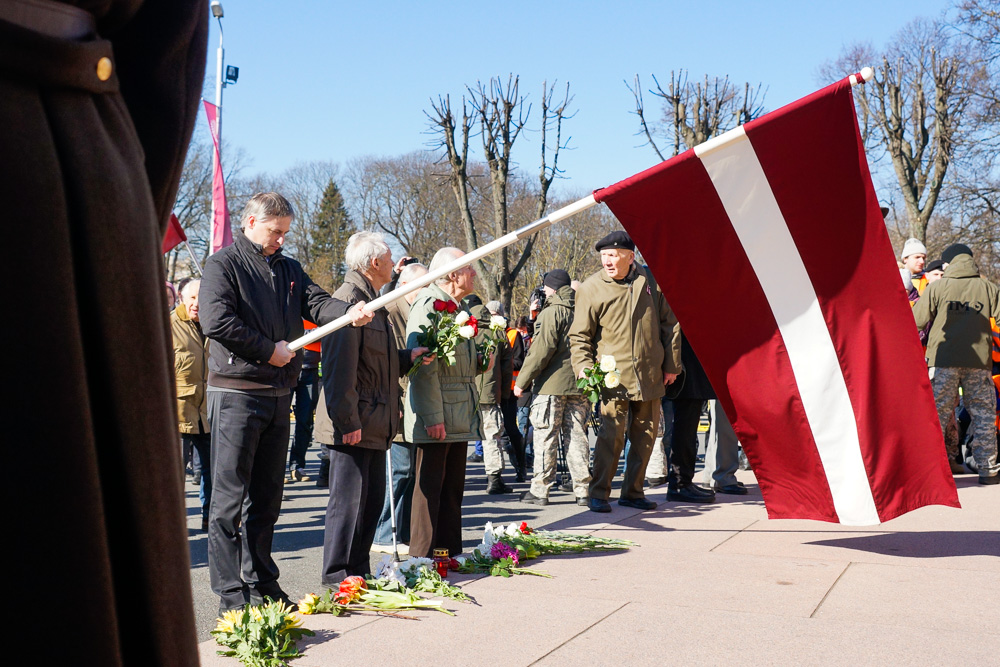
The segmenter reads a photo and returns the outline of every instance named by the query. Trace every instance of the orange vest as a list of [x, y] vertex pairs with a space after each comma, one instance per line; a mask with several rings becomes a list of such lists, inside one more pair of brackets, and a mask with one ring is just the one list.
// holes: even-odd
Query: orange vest
[[[318, 340], [303, 347], [305, 349], [317, 352], [321, 352], [321, 342], [322, 341]], [[303, 319], [304, 328], [307, 332], [312, 329], [316, 329], [317, 325], [307, 320]]]
[[[507, 337], [512, 349], [513, 349], [516, 337], [520, 335], [516, 328], [507, 328], [506, 333]], [[512, 391], [514, 387], [519, 374], [519, 370], [514, 370], [511, 387]]]
[[[1000, 431], [1000, 401], [998, 401], [996, 412], [996, 426], [998, 431]], [[994, 375], [992, 379], [996, 387], [998, 393], [1000, 393], [1000, 375]]]
[[995, 362], [1000, 363], [1000, 327], [996, 321], [992, 318], [990, 318], [992, 345], [992, 360]]
[[929, 283], [927, 279], [925, 274], [921, 274], [918, 278], [911, 278], [911, 283], [917, 290], [919, 295], [922, 295], [924, 291]]

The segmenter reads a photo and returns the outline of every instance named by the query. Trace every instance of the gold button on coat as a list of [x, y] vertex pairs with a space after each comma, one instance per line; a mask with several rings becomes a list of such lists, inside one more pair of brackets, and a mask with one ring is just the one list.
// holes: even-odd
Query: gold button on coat
[[111, 77], [112, 71], [112, 61], [107, 57], [102, 57], [98, 62], [96, 72], [99, 80], [106, 81]]

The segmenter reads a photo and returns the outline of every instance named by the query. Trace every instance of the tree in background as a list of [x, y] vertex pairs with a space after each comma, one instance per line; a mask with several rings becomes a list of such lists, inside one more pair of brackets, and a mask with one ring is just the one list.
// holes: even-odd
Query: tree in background
[[[748, 82], [744, 84], [741, 92], [726, 76], [710, 78], [707, 74], [702, 81], [690, 82], [687, 70], [671, 71], [670, 81], [665, 90], [654, 75], [655, 88], [647, 91], [662, 101], [662, 114], [660, 124], [655, 124], [647, 118], [640, 78], [636, 75], [632, 85], [626, 84], [635, 99], [635, 112], [640, 122], [640, 131], [661, 161], [702, 143], [709, 139], [764, 114], [763, 102], [766, 92], [759, 83], [754, 89]], [[671, 146], [669, 156], [657, 143], [657, 137], [668, 140]]]
[[342, 283], [346, 272], [344, 261], [344, 255], [349, 238], [357, 229], [349, 214], [342, 195], [334, 180], [330, 179], [324, 191], [317, 210], [311, 219], [308, 229], [310, 248], [308, 263], [303, 262], [303, 266], [313, 281], [331, 293]]
[[[524, 197], [511, 197], [518, 180], [512, 153], [514, 144], [529, 120], [532, 107], [519, 92], [519, 77], [510, 75], [505, 83], [498, 77], [466, 88], [469, 97], [463, 97], [461, 121], [454, 113], [448, 96], [440, 97], [428, 113], [432, 132], [439, 137], [436, 143], [449, 167], [448, 181], [452, 187], [466, 238], [467, 250], [473, 250], [531, 221], [530, 211], [545, 213], [550, 185], [561, 172], [558, 167], [558, 153], [567, 146], [562, 140], [562, 121], [572, 117], [567, 108], [572, 101], [568, 84], [561, 99], [554, 98], [555, 84], [543, 83], [541, 122], [541, 167], [538, 187], [523, 189]], [[531, 236], [520, 249], [504, 248], [492, 257], [477, 261], [475, 265], [487, 298], [498, 298], [510, 310], [515, 284], [531, 256], [536, 236]], [[489, 214], [477, 216], [475, 210], [475, 188], [471, 180], [469, 156], [469, 141], [474, 125], [478, 128], [489, 178], [488, 185], [479, 191], [489, 202]], [[522, 223], [512, 224], [512, 212], [526, 201], [534, 202]]]

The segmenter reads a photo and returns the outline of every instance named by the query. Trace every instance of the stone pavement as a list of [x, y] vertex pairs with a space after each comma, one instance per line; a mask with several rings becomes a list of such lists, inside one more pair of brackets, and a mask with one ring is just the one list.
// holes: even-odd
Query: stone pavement
[[[447, 603], [457, 617], [424, 611], [414, 620], [367, 615], [302, 617], [318, 635], [299, 642], [304, 655], [291, 663], [295, 667], [341, 664], [414, 664], [459, 665], [488, 662], [510, 665], [584, 665], [698, 662], [709, 664], [927, 664], [1000, 664], [1000, 489], [978, 485], [974, 474], [956, 477], [963, 510], [929, 506], [877, 527], [857, 528], [807, 521], [768, 521], [751, 472], [738, 473], [751, 489], [750, 496], [720, 496], [714, 505], [698, 506], [665, 502], [665, 488], [647, 490], [647, 497], [660, 503], [656, 510], [644, 513], [614, 505], [613, 513], [570, 512], [547, 527], [632, 539], [640, 545], [627, 552], [550, 557], [529, 562], [554, 578], [519, 576], [511, 578], [453, 577], [477, 604]], [[214, 640], [201, 643], [202, 665], [237, 665], [235, 660], [217, 657]]]

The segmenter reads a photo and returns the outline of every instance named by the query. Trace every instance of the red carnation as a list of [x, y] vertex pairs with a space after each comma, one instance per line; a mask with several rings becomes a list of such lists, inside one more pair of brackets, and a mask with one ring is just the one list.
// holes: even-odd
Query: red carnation
[[449, 308], [449, 302], [443, 301], [445, 300], [435, 299], [433, 303], [433, 310], [439, 312], [444, 311], [453, 312]]

